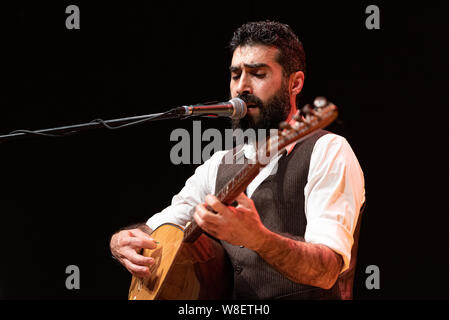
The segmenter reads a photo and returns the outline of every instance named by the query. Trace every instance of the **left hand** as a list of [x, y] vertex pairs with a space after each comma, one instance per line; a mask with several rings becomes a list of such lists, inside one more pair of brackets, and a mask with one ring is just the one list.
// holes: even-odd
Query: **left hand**
[[[242, 245], [249, 249], [256, 250], [262, 246], [267, 232], [268, 231], [262, 223], [253, 201], [247, 197], [243, 192], [235, 199], [239, 205], [237, 207], [227, 206], [220, 202], [215, 196], [211, 195], [206, 196], [206, 203], [197, 205], [193, 216], [196, 222], [204, 231], [217, 238], [225, 241], [233, 245]], [[214, 213], [206, 209], [206, 205], [213, 209], [217, 213]]]

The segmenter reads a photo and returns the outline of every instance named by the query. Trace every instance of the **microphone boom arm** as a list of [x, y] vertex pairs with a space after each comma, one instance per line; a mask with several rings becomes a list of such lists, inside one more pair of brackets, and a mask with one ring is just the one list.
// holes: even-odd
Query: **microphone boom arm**
[[[166, 112], [136, 116], [116, 119], [106, 120], [97, 119], [90, 122], [53, 128], [36, 130], [15, 130], [8, 134], [4, 135], [0, 135], [0, 143], [7, 141], [19, 139], [37, 135], [49, 137], [62, 137], [76, 133], [81, 131], [103, 127], [110, 129], [118, 129], [146, 122], [160, 120], [179, 118], [183, 118], [183, 116], [176, 112], [174, 108]], [[116, 127], [112, 127], [109, 125], [117, 125]]]
[[[0, 143], [9, 140], [13, 140], [28, 137], [34, 135], [50, 137], [62, 137], [76, 133], [80, 131], [102, 127], [112, 130], [119, 129], [151, 121], [179, 118], [184, 118], [194, 116], [205, 116], [213, 114], [220, 116], [227, 116], [235, 119], [239, 119], [246, 115], [247, 109], [245, 102], [238, 98], [233, 98], [228, 102], [220, 103], [216, 103], [209, 105], [199, 105], [176, 107], [162, 113], [151, 114], [117, 119], [107, 120], [97, 119], [87, 123], [59, 127], [55, 128], [36, 130], [15, 130], [6, 135], [0, 135]], [[110, 125], [118, 125], [114, 127]]]

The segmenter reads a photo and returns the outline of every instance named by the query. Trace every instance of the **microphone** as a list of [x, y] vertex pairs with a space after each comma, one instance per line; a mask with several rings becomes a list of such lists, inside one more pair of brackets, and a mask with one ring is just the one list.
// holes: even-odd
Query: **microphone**
[[233, 119], [240, 119], [244, 117], [247, 112], [247, 108], [246, 104], [242, 99], [238, 98], [234, 98], [226, 102], [217, 103], [206, 105], [196, 105], [184, 106], [178, 107], [174, 109], [176, 113], [182, 116], [211, 115], [229, 117]]

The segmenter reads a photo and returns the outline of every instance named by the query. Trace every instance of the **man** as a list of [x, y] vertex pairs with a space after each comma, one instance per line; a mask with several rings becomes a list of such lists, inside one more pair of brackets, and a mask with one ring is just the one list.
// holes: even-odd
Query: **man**
[[[223, 159], [227, 151], [218, 152], [196, 170], [194, 175], [188, 179], [183, 189], [173, 198], [171, 206], [152, 216], [146, 224], [114, 234], [111, 239], [111, 252], [134, 275], [144, 277], [149, 275], [149, 266], [155, 261], [139, 254], [141, 248], [155, 249], [156, 244], [149, 234], [162, 223], [169, 222], [184, 225], [194, 219], [203, 230], [221, 241], [229, 256], [234, 267], [234, 299], [294, 299], [351, 298], [355, 256], [351, 262], [355, 232], [361, 207], [365, 200], [363, 174], [355, 156], [346, 140], [340, 136], [321, 130], [310, 137], [287, 148], [287, 153], [273, 159], [259, 174], [237, 199], [237, 206], [225, 206], [213, 194], [223, 186], [236, 170], [234, 166], [224, 164]], [[289, 26], [275, 22], [265, 21], [245, 24], [235, 32], [230, 46], [232, 51], [230, 90], [232, 97], [241, 97], [250, 107], [247, 116], [233, 125], [243, 128], [278, 128], [280, 121], [290, 121], [297, 110], [296, 103], [304, 83], [305, 57], [302, 45]], [[245, 158], [250, 158], [252, 144], [243, 147]], [[276, 173], [271, 175], [274, 165], [278, 165]]]

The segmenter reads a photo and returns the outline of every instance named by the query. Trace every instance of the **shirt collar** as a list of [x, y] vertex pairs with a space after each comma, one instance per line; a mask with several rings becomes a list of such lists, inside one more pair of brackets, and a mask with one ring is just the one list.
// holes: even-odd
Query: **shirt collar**
[[[245, 158], [250, 159], [254, 159], [256, 155], [256, 149], [254, 144], [244, 144], [243, 147], [243, 151]], [[288, 156], [291, 152], [295, 146], [298, 141], [295, 141], [285, 147], [286, 152], [287, 152], [286, 156]]]
[[[247, 159], [254, 159], [256, 155], [256, 150], [255, 143], [249, 142], [251, 143], [245, 144], [244, 143], [243, 150], [244, 154]], [[286, 156], [288, 156], [291, 152], [295, 146], [301, 139], [293, 142], [285, 147], [286, 152], [287, 152]], [[291, 124], [296, 121], [293, 119], [288, 122]]]

